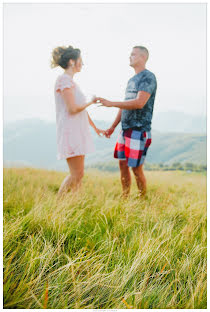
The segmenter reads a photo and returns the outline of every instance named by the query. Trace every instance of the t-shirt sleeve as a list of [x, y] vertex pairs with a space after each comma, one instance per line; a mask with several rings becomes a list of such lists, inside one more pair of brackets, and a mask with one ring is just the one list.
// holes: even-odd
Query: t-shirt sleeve
[[149, 93], [152, 94], [156, 87], [156, 79], [154, 75], [148, 75], [146, 76], [142, 79], [140, 81], [138, 87], [138, 91], [144, 91]]
[[74, 84], [72, 80], [70, 80], [72, 79], [66, 76], [62, 76], [64, 77], [61, 77], [57, 80], [55, 88], [56, 91], [62, 91], [66, 88], [69, 88], [74, 87]]

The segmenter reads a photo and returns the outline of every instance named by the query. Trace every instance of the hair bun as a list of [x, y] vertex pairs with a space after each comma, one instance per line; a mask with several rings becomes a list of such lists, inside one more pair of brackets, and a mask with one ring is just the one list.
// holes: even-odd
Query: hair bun
[[66, 47], [65, 46], [61, 46], [56, 48], [52, 51], [51, 68], [53, 68], [59, 66], [60, 66], [65, 69], [68, 67], [68, 63], [70, 59], [76, 60], [80, 55], [80, 50], [78, 49], [74, 49], [73, 46], [70, 45]]

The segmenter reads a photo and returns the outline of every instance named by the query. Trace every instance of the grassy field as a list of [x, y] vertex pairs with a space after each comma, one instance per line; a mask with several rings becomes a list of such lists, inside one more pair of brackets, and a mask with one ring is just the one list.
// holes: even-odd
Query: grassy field
[[133, 177], [131, 197], [124, 202], [120, 197], [121, 189], [119, 173], [103, 173], [91, 170], [86, 172], [80, 194], [67, 194], [65, 200], [56, 201], [56, 191], [66, 174], [62, 172], [49, 171], [26, 168], [4, 168], [4, 308], [54, 308], [59, 309], [90, 308], [101, 308], [174, 309], [207, 308], [207, 226], [206, 195], [206, 175], [195, 173], [150, 171], [146, 173], [148, 184], [148, 199], [138, 200], [137, 189]]

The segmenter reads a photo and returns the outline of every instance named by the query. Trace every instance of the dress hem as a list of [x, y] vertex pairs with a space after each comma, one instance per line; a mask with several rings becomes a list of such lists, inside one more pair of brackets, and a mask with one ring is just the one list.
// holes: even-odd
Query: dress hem
[[90, 153], [94, 153], [96, 151], [94, 150], [92, 151], [86, 152], [74, 154], [72, 155], [73, 154], [68, 155], [68, 154], [64, 156], [57, 156], [57, 160], [62, 160], [68, 158], [72, 158], [73, 157], [85, 155]]

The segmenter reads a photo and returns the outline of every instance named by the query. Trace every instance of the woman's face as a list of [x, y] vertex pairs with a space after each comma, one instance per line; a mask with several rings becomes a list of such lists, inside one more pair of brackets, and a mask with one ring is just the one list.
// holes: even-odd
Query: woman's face
[[75, 70], [76, 72], [80, 72], [82, 68], [83, 64], [82, 57], [81, 56], [76, 60], [75, 65]]

